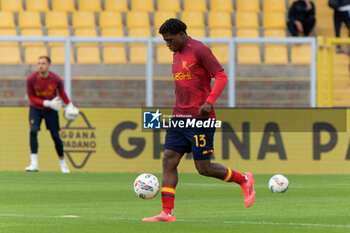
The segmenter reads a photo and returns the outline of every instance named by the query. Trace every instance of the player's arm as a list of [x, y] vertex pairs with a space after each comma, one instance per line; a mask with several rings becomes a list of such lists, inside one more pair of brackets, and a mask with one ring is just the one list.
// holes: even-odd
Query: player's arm
[[73, 104], [69, 99], [64, 89], [64, 85], [62, 80], [60, 78], [57, 86], [57, 88], [59, 95], [62, 99], [66, 105], [66, 110], [69, 109], [72, 111], [72, 109], [77, 109], [73, 111], [79, 111]]

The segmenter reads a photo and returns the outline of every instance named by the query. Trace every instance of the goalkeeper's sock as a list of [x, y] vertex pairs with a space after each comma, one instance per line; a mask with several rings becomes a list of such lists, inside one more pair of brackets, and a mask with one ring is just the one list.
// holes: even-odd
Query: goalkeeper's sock
[[59, 162], [60, 166], [65, 166], [66, 164], [66, 162], [64, 158], [60, 159], [59, 158]]
[[37, 167], [38, 165], [38, 154], [34, 153], [33, 152], [30, 156], [31, 160], [31, 164]]
[[229, 168], [227, 168], [227, 173], [224, 179], [222, 179], [223, 181], [228, 182], [234, 182], [241, 185], [243, 183], [247, 180], [247, 177], [244, 175]]
[[170, 214], [172, 215], [174, 211], [175, 190], [175, 188], [174, 187], [166, 186], [162, 186], [161, 191], [162, 200], [163, 206], [163, 210], [166, 214]]

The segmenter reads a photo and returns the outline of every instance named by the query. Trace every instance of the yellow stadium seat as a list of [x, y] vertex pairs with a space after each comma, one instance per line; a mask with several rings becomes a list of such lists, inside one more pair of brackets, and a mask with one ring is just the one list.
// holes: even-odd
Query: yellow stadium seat
[[126, 64], [127, 62], [126, 54], [124, 46], [106, 46], [108, 47], [103, 47], [103, 60], [104, 64]]
[[17, 13], [23, 11], [23, 9], [22, 0], [1, 0], [1, 5], [0, 9], [3, 11], [15, 12]]
[[13, 13], [11, 12], [0, 11], [0, 27], [1, 29], [10, 28], [15, 28], [15, 23]]
[[180, 4], [180, 0], [158, 0], [157, 3], [157, 5], [158, 11], [171, 12], [177, 13], [181, 11]]
[[269, 12], [278, 12], [285, 13], [286, 11], [286, 0], [264, 0], [263, 3], [263, 7], [264, 13]]
[[241, 29], [237, 30], [237, 37], [253, 38], [258, 38], [259, 36], [259, 31], [256, 29]]
[[75, 11], [75, 9], [74, 0], [51, 0], [52, 2], [52, 10], [55, 11], [73, 12]]
[[232, 28], [232, 25], [230, 13], [226, 12], [218, 12], [210, 11], [208, 14], [208, 24], [209, 28]]
[[132, 11], [147, 12], [149, 13], [154, 12], [154, 1], [152, 0], [131, 0], [131, 9]]
[[[63, 65], [65, 62], [65, 48], [62, 46], [53, 46], [55, 47], [51, 47], [50, 52], [50, 57], [53, 65]], [[71, 52], [71, 56], [70, 63], [73, 64], [74, 64], [74, 59], [73, 52]]]
[[99, 20], [99, 24], [101, 28], [122, 28], [123, 26], [122, 20], [122, 16], [120, 12], [104, 11], [100, 13]]
[[12, 65], [19, 64], [21, 63], [20, 52], [19, 47], [17, 46], [8, 46], [4, 47], [0, 47], [0, 64], [7, 65]]
[[47, 12], [49, 11], [48, 2], [47, 0], [26, 0], [25, 2], [26, 6], [26, 10], [29, 11]]
[[79, 11], [83, 11], [100, 12], [102, 10], [100, 1], [98, 0], [78, 0], [78, 9]]
[[204, 28], [188, 28], [187, 30], [187, 34], [192, 37], [195, 38], [199, 38], [206, 37], [206, 33]]
[[149, 16], [147, 12], [137, 12], [131, 11], [127, 13], [126, 18], [126, 23], [128, 28], [148, 28], [150, 27], [150, 23]]
[[254, 13], [260, 12], [259, 0], [237, 0], [237, 11], [242, 12], [256, 12]]
[[47, 50], [45, 46], [42, 46], [38, 47], [29, 47], [25, 48], [24, 62], [27, 64], [29, 64], [33, 65], [38, 63], [38, 57], [43, 56], [47, 56], [48, 54]]
[[259, 25], [258, 14], [253, 12], [237, 12], [236, 15], [236, 28], [239, 29], [246, 28], [246, 29], [250, 28], [255, 29], [259, 28]]
[[268, 37], [279, 38], [286, 37], [286, 31], [283, 29], [266, 29], [264, 32], [264, 37]]
[[41, 22], [40, 13], [39, 12], [35, 12], [23, 11], [19, 13], [18, 19], [18, 23], [20, 28], [28, 28], [32, 29], [37, 28], [41, 28], [42, 26]]
[[288, 64], [288, 60], [287, 49], [285, 45], [269, 45], [265, 47], [265, 54], [264, 56], [265, 64], [277, 65], [281, 65]]
[[229, 56], [228, 45], [220, 44], [214, 44], [211, 46], [211, 50], [214, 55], [221, 64], [227, 64], [229, 60]]
[[173, 54], [166, 45], [162, 44], [156, 48], [156, 60], [158, 64], [172, 64], [173, 60]]
[[[21, 36], [39, 37], [42, 37], [43, 35], [43, 33], [41, 29], [22, 29], [21, 32]], [[44, 46], [44, 42], [22, 42], [22, 46], [26, 47], [31, 46], [35, 46], [37, 47]]]
[[92, 28], [96, 27], [95, 22], [95, 17], [93, 12], [87, 12], [75, 11], [77, 12], [73, 12], [72, 22], [72, 26], [75, 28]]
[[232, 0], [210, 0], [210, 11], [228, 12], [231, 13], [235, 10], [233, 10], [233, 5]]
[[205, 27], [204, 20], [204, 16], [202, 12], [196, 11], [183, 11], [181, 15], [181, 20], [186, 23], [187, 27], [190, 28], [203, 28]]
[[133, 45], [135, 46], [130, 46], [129, 54], [130, 56], [130, 63], [133, 64], [145, 64], [147, 59], [147, 50], [146, 46], [142, 45]]
[[[75, 32], [75, 36], [78, 37], [95, 37], [97, 36], [97, 32], [95, 28], [85, 28], [83, 29], [76, 29]], [[82, 46], [87, 47], [87, 46], [91, 47], [96, 46], [99, 44], [92, 42], [78, 42], [74, 45], [77, 46]]]
[[77, 63], [80, 64], [100, 64], [101, 62], [100, 54], [99, 49], [100, 48], [96, 47], [83, 46], [77, 48]]
[[[70, 32], [69, 29], [49, 29], [48, 32], [48, 36], [57, 37], [65, 37], [70, 36]], [[53, 46], [64, 46], [64, 42], [48, 42], [48, 45], [52, 47]]]
[[264, 13], [263, 18], [263, 27], [266, 29], [282, 29], [286, 28], [286, 17], [284, 13], [272, 12], [268, 12], [270, 13]]
[[51, 12], [47, 12], [45, 16], [46, 27], [49, 29], [65, 29], [69, 27], [68, 20], [68, 15], [67, 13], [62, 11], [61, 12], [53, 11], [49, 11]]
[[128, 0], [105, 0], [105, 11], [113, 11], [122, 12], [124, 13], [128, 11]]
[[221, 38], [225, 38], [232, 37], [232, 30], [230, 29], [218, 29], [214, 28], [216, 29], [210, 29], [209, 36], [214, 38], [216, 37]]
[[207, 1], [205, 0], [183, 0], [184, 11], [196, 11], [203, 12], [201, 13], [207, 12]]
[[[4, 36], [8, 37], [9, 36], [17, 36], [17, 34], [16, 29], [0, 29], [0, 37]], [[18, 46], [18, 42], [0, 42], [0, 46], [2, 47], [3, 46]]]
[[[124, 35], [124, 33], [123, 28], [103, 28], [101, 32], [101, 36], [106, 37], [123, 37]], [[110, 46], [115, 46], [120, 45], [124, 46], [124, 43], [103, 43], [101, 44], [105, 47]]]
[[302, 45], [293, 45], [291, 49], [291, 63], [297, 65], [309, 65], [311, 61], [311, 50], [310, 45], [304, 44]]
[[261, 64], [261, 57], [260, 48], [257, 46], [242, 46], [244, 47], [239, 47], [237, 53], [237, 63], [240, 64], [254, 65], [255, 64]]
[[156, 11], [154, 14], [154, 27], [157, 31], [158, 34], [158, 30], [160, 27], [167, 19], [172, 18], [176, 18], [176, 13], [174, 12], [160, 11]]
[[149, 37], [151, 36], [151, 32], [149, 28], [131, 28], [129, 31], [129, 37]]

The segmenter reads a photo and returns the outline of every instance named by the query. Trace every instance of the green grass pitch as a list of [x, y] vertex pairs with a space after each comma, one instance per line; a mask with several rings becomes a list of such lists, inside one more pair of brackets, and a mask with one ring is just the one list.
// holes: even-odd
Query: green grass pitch
[[[244, 206], [241, 190], [238, 185], [228, 183], [194, 174], [179, 174], [179, 184], [176, 191], [175, 211], [177, 222], [173, 223], [144, 223], [140, 221], [144, 217], [148, 217], [161, 213], [161, 199], [160, 195], [151, 200], [142, 200], [135, 195], [132, 185], [138, 174], [134, 173], [77, 173], [65, 174], [49, 172], [30, 173], [20, 172], [0, 172], [0, 233], [58, 233], [71, 232], [75, 233], [144, 232], [192, 232], [210, 233], [215, 232], [259, 233], [318, 232], [350, 232], [350, 175], [287, 175], [290, 182], [289, 190], [283, 194], [271, 193], [266, 186], [271, 175], [255, 175], [256, 199], [252, 207], [248, 208]], [[155, 174], [160, 180], [161, 174]]]

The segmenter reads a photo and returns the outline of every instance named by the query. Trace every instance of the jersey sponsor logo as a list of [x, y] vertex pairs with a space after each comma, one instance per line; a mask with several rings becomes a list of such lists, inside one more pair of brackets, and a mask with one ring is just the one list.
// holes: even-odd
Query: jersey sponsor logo
[[177, 73], [173, 73], [174, 80], [178, 81], [183, 80], [191, 80], [192, 78], [191, 73], [189, 72], [179, 72]]

